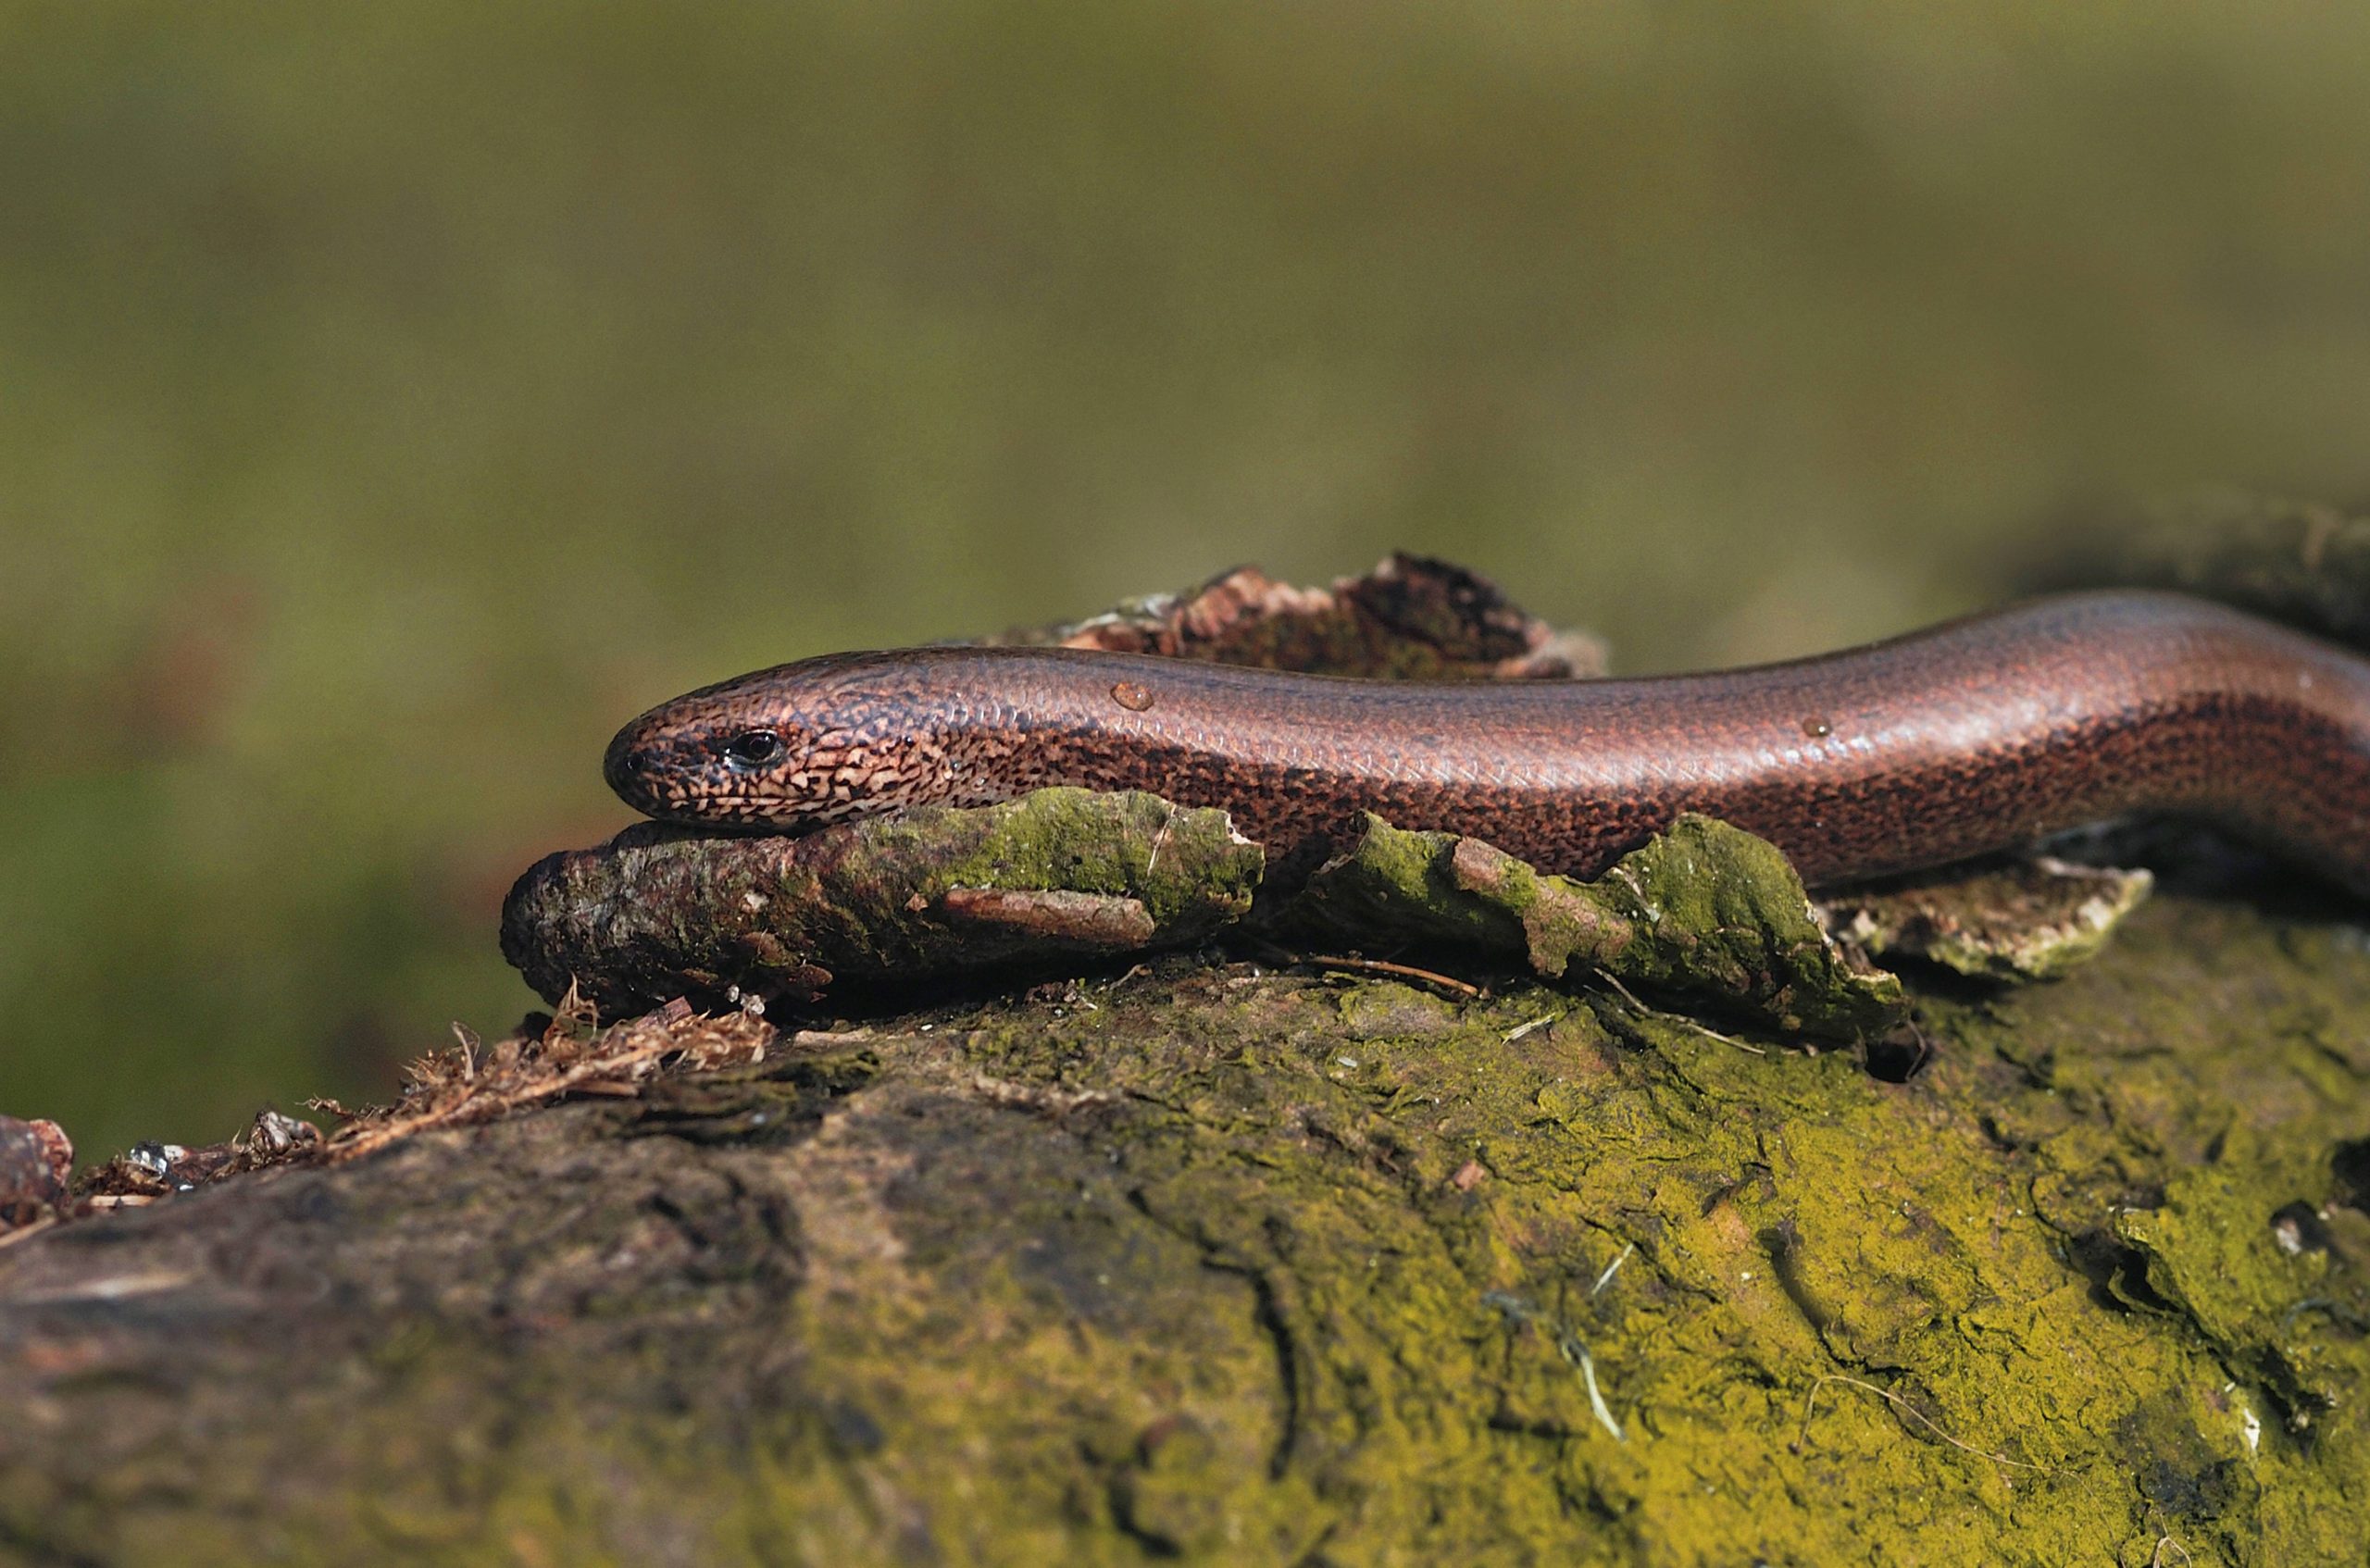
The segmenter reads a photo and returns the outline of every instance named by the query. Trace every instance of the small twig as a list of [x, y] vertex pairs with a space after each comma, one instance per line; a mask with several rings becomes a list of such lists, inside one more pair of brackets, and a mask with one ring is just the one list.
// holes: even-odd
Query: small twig
[[115, 1301], [178, 1290], [196, 1281], [200, 1276], [191, 1271], [154, 1270], [144, 1273], [119, 1275], [48, 1289], [19, 1293], [11, 1297], [13, 1305], [49, 1305], [93, 1301]]
[[1750, 1054], [1765, 1057], [1768, 1053], [1767, 1049], [1708, 1027], [1693, 1020], [1683, 1020], [1702, 1035]]
[[1595, 1375], [1593, 1356], [1584, 1341], [1570, 1330], [1551, 1320], [1518, 1296], [1504, 1291], [1484, 1292], [1481, 1302], [1497, 1310], [1506, 1324], [1536, 1325], [1552, 1332], [1555, 1348], [1567, 1363], [1579, 1367], [1594, 1417], [1616, 1441], [1626, 1442], [1626, 1436], [1603, 1396]]
[[2168, 1547], [2180, 1554], [2180, 1562], [2185, 1565], [2192, 1563], [2193, 1560], [2186, 1548], [2169, 1534], [2161, 1534], [2155, 1544], [2150, 1560], [2149, 1568], [2167, 1568], [2167, 1561], [2164, 1555]]
[[1589, 1293], [1591, 1298], [1603, 1291], [1636, 1249], [1636, 1244], [1630, 1241], [1623, 1250], [1604, 1269], [1596, 1279]]
[[1478, 1000], [1483, 994], [1479, 987], [1440, 973], [1392, 962], [1336, 955], [1310, 954], [1302, 956], [1296, 961], [1306, 965], [1382, 975], [1419, 981], [1469, 1000]]
[[462, 1076], [465, 1081], [473, 1080], [480, 1071], [482, 1039], [475, 1031], [460, 1021], [455, 1020], [449, 1025], [461, 1054]]
[[1600, 970], [1596, 974], [1641, 1014], [1671, 1018], [1704, 1036], [1751, 1054], [1767, 1056], [1767, 1050], [1711, 1028], [1691, 1018], [1652, 1007], [1641, 1001], [1611, 971]]
[[1915, 1057], [1903, 1076], [1914, 1076], [1932, 1059], [1934, 1052], [1930, 1041], [1913, 1016], [1902, 1020], [1917, 1049]]
[[1147, 858], [1144, 875], [1148, 879], [1156, 867], [1160, 852], [1169, 840], [1178, 814], [1173, 804], [1168, 809], [1162, 825], [1155, 837]]
[[1651, 1014], [1655, 1011], [1643, 1002], [1615, 975], [1609, 971], [1600, 970], [1597, 974], [1621, 996], [1641, 1014]]
[[594, 1077], [575, 1082], [569, 1088], [568, 1092], [574, 1095], [590, 1098], [638, 1098], [643, 1091], [639, 1086], [630, 1081]]
[[1878, 1396], [1952, 1447], [1996, 1463], [2047, 1474], [2049, 1467], [1983, 1450], [1953, 1436], [1901, 1396], [1879, 1386], [1843, 1375], [1822, 1375], [1814, 1383], [1806, 1397], [1797, 1446], [1806, 1445], [1817, 1394], [1827, 1383], [1840, 1383]]
[[[405, 1108], [376, 1119], [356, 1119], [331, 1136], [321, 1152], [331, 1164], [355, 1160], [427, 1131], [483, 1124], [520, 1109], [569, 1097], [630, 1098], [643, 1092], [640, 1086], [669, 1064], [704, 1068], [747, 1064], [761, 1059], [774, 1030], [745, 1014], [729, 1016], [689, 1033], [668, 1025], [665, 1013], [615, 1026], [607, 1032], [577, 1037], [565, 1028], [565, 1017], [547, 1028], [542, 1040], [517, 1042], [546, 1052], [499, 1071], [481, 1070], [469, 1077], [443, 1078], [436, 1057], [422, 1058], [411, 1070], [417, 1088]], [[571, 994], [589, 1017], [589, 1006]]]

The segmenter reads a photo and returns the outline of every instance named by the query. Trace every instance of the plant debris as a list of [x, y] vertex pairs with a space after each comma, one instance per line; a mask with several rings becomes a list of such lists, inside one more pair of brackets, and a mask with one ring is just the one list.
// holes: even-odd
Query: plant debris
[[549, 1020], [483, 1048], [469, 1039], [422, 1057], [406, 1067], [406, 1084], [396, 1102], [351, 1115], [320, 1150], [331, 1163], [356, 1159], [423, 1133], [481, 1123], [571, 1094], [630, 1099], [660, 1075], [696, 1073], [762, 1062], [778, 1037], [774, 1027], [747, 1012], [705, 1016], [680, 1002], [604, 1027], [587, 998], [571, 991]]
[[78, 1185], [70, 1213], [137, 1205], [256, 1171], [282, 1166], [345, 1163], [430, 1132], [477, 1125], [568, 1097], [631, 1098], [658, 1078], [762, 1063], [777, 1039], [777, 1031], [757, 1015], [741, 1011], [705, 1017], [680, 1001], [604, 1027], [592, 1004], [580, 993], [569, 993], [553, 1015], [530, 1015], [518, 1031], [489, 1045], [455, 1025], [456, 1044], [429, 1052], [407, 1064], [403, 1090], [393, 1103], [353, 1110], [327, 1099], [310, 1104], [342, 1124], [326, 1137], [316, 1125], [266, 1108], [240, 1139], [193, 1148], [160, 1142], [141, 1143], [92, 1172]]
[[1586, 634], [1560, 631], [1512, 604], [1495, 584], [1470, 570], [1436, 559], [1396, 552], [1363, 577], [1339, 579], [1328, 589], [1304, 589], [1277, 582], [1254, 566], [1238, 567], [1188, 592], [1150, 595], [1079, 622], [1011, 634], [990, 641], [1164, 655], [1219, 663], [1375, 678], [1420, 679], [1553, 679], [1599, 676], [1607, 668], [1603, 644]]
[[52, 1219], [67, 1201], [73, 1159], [72, 1144], [56, 1122], [0, 1116], [0, 1234]]
[[1316, 874], [1291, 914], [1348, 938], [1454, 944], [1521, 956], [1541, 977], [1561, 977], [1575, 966], [1746, 1016], [1775, 1030], [1843, 1040], [1883, 1034], [1906, 1015], [1899, 978], [1866, 964], [1826, 935], [1793, 869], [1775, 847], [1738, 828], [1689, 815], [1590, 882], [1544, 873], [1477, 840], [1449, 834], [1402, 831], [1372, 816], [1359, 843]]
[[2155, 883], [2149, 870], [2084, 865], [2041, 854], [2003, 864], [1982, 864], [1836, 891], [1822, 898], [1819, 910], [1829, 929], [1874, 955], [1922, 958], [1970, 977], [2002, 981], [2052, 979], [2096, 954], [2121, 923], [2145, 902]]
[[574, 989], [613, 1015], [681, 995], [702, 1008], [815, 1000], [829, 988], [890, 984], [999, 966], [1047, 968], [1193, 944], [1248, 912], [1265, 862], [1262, 849], [1235, 834], [1223, 811], [1178, 808], [1154, 795], [1051, 788], [1013, 802], [975, 808], [930, 807], [835, 826], [803, 837], [712, 835], [651, 825], [629, 829], [605, 847], [548, 856], [521, 877], [505, 904], [503, 952], [546, 1000]]

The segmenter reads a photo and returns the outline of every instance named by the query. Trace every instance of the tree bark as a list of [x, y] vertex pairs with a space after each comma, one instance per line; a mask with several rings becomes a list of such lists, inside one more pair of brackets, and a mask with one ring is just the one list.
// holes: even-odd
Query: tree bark
[[578, 1100], [384, 1141], [367, 1158], [273, 1169], [25, 1237], [0, 1258], [0, 1551], [6, 1562], [2358, 1562], [2370, 1478], [2364, 1262], [2370, 1254], [2370, 971], [2355, 927], [2271, 889], [2252, 900], [2161, 896], [2094, 962], [2059, 983], [2003, 991], [1931, 979], [1917, 995], [1928, 1055], [1905, 1083], [1775, 1034], [1718, 1033], [1607, 992], [1503, 977], [1478, 1001], [1403, 984], [1164, 959], [1128, 973], [772, 1038], [762, 1023], [659, 1016], [582, 1036], [579, 1059], [739, 1061], [705, 1073], [580, 1077]]

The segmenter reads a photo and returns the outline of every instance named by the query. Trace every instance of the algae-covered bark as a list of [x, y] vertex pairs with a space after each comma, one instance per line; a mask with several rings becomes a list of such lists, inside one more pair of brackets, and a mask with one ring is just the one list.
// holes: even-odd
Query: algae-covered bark
[[551, 855], [522, 877], [505, 904], [503, 951], [540, 992], [555, 1000], [573, 988], [606, 1008], [630, 1008], [686, 995], [701, 1001], [817, 997], [835, 981], [874, 984], [1020, 963], [1062, 963], [1191, 945], [1247, 912], [1265, 860], [1260, 847], [1235, 835], [1222, 811], [1181, 809], [1151, 795], [1051, 789], [1015, 803], [961, 810], [931, 806], [798, 838], [711, 835], [654, 825], [630, 829], [608, 846]]
[[1753, 1053], [1678, 1017], [1537, 984], [1464, 1002], [1398, 986], [1186, 964], [775, 1040], [759, 1064], [407, 1140], [352, 1164], [258, 1174], [0, 1249], [0, 1561], [1130, 1563], [2360, 1563], [2369, 1501], [2370, 1255], [2370, 959], [2353, 925], [2177, 893], [2159, 897], [2091, 964], [2054, 985], [1920, 997], [1930, 1055], [1908, 1083], [1874, 1078], [1850, 1052]]
[[1280, 919], [1317, 926], [1354, 940], [1449, 943], [1518, 954], [1543, 977], [1587, 971], [1738, 1013], [1778, 1030], [1847, 1040], [1880, 1034], [1906, 1013], [1900, 981], [1854, 959], [1827, 937], [1791, 867], [1774, 846], [1729, 825], [1691, 814], [1590, 882], [1542, 873], [1479, 840], [1446, 833], [1401, 831], [1372, 816], [1356, 845], [1320, 870]]
[[2009, 982], [2056, 977], [2094, 956], [2152, 890], [2155, 880], [2149, 869], [2087, 865], [2038, 854], [1999, 863], [1978, 863], [1831, 891], [1821, 901], [1822, 922], [1873, 955], [1920, 958], [1972, 977]]
[[971, 809], [935, 808], [831, 826], [803, 839], [704, 836], [671, 828], [632, 828], [607, 846], [549, 856], [518, 880], [503, 913], [504, 952], [547, 1000], [574, 994], [616, 1010], [675, 1000], [817, 1002], [835, 980], [873, 986], [986, 969], [1025, 969], [1191, 947], [1216, 936], [1323, 932], [1357, 945], [1421, 943], [1453, 960], [1494, 953], [1525, 961], [1540, 975], [1636, 984], [1776, 1029], [1849, 1040], [1884, 1033], [1904, 1012], [1900, 982], [1851, 955], [1827, 934], [1792, 868], [1771, 844], [1713, 819], [1687, 815], [1590, 882], [1546, 875], [1474, 838], [1398, 831], [1378, 818], [1304, 888], [1263, 891], [1261, 849], [1233, 834], [1224, 812], [1177, 808], [1151, 795], [1046, 789], [1010, 803]]

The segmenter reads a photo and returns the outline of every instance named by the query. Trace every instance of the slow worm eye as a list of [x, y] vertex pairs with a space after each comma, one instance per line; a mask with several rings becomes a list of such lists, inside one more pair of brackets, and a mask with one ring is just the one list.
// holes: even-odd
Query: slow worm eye
[[771, 730], [755, 729], [738, 733], [725, 741], [721, 749], [727, 763], [737, 770], [752, 770], [767, 766], [780, 759], [786, 749], [780, 736]]

